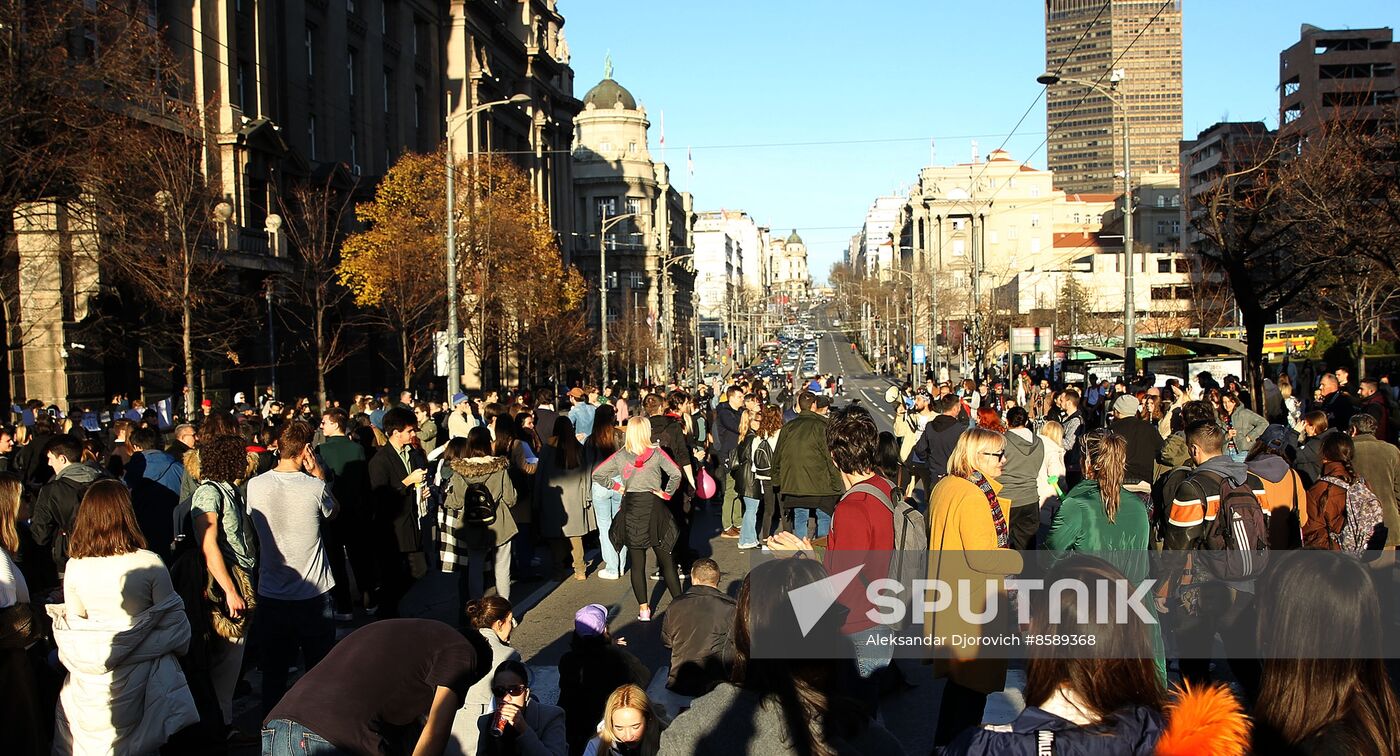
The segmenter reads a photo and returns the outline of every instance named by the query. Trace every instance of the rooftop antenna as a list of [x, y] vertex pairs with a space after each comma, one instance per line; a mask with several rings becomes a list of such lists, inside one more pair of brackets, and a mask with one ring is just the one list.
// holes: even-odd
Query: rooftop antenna
[[936, 154], [936, 138], [931, 138], [930, 143], [930, 158], [929, 165], [934, 167], [937, 163]]

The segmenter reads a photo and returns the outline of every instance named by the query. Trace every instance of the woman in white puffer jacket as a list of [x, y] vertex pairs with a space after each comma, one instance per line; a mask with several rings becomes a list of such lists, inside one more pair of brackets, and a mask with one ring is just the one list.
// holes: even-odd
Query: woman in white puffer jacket
[[159, 557], [144, 548], [146, 543], [136, 523], [128, 493], [121, 482], [106, 480], [95, 482], [82, 499], [69, 542], [69, 560], [64, 580], [64, 603], [48, 606], [61, 662], [67, 670], [56, 714], [54, 754], [143, 754], [157, 751], [173, 734], [200, 719], [177, 657], [187, 649], [192, 634], [181, 597], [174, 592], [169, 573]]

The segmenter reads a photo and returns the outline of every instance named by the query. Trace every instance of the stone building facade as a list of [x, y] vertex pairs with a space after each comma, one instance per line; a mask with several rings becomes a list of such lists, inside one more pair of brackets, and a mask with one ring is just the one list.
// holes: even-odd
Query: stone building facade
[[[678, 356], [693, 326], [695, 277], [694, 265], [683, 259], [693, 251], [694, 212], [691, 196], [671, 185], [668, 165], [652, 159], [648, 144], [649, 122], [646, 111], [629, 91], [612, 78], [611, 61], [607, 62], [604, 78], [584, 95], [582, 109], [574, 120], [576, 131], [573, 147], [573, 222], [569, 258], [589, 283], [591, 303], [587, 308], [591, 327], [599, 327], [600, 266], [607, 272], [607, 326], [611, 332], [629, 322], [646, 321], [659, 343], [670, 339], [674, 364], [685, 364]], [[665, 363], [665, 350], [657, 350], [651, 367], [658, 371]]]
[[[203, 155], [204, 170], [222, 193], [215, 253], [224, 255], [230, 275], [256, 290], [270, 274], [296, 264], [276, 213], [292, 180], [342, 173], [367, 200], [378, 180], [405, 151], [431, 152], [443, 141], [451, 118], [455, 153], [506, 153], [527, 171], [560, 239], [573, 228], [571, 140], [574, 116], [583, 105], [573, 97], [573, 72], [557, 0], [198, 0], [187, 3], [151, 2], [148, 21], [161, 30], [189, 88], [181, 95], [200, 105], [212, 132]], [[85, 289], [66, 278], [59, 287], [63, 300], [48, 307], [50, 281], [38, 275], [17, 278], [20, 290], [8, 294], [30, 308], [9, 320], [13, 329], [67, 334], [10, 344], [10, 399], [93, 400], [116, 393], [178, 392], [179, 377], [168, 367], [172, 357], [141, 348], [118, 365], [82, 364], [71, 348]], [[17, 235], [26, 256], [89, 244], [79, 209], [42, 207]], [[210, 390], [225, 399], [234, 390], [252, 391], [271, 380], [270, 365], [302, 358], [287, 342], [275, 353], [261, 341], [250, 345], [245, 365], [209, 364]], [[530, 96], [529, 103], [498, 106], [468, 118], [471, 108], [519, 94]], [[361, 380], [392, 379], [376, 359]], [[277, 374], [285, 380], [308, 372], [297, 367]], [[279, 323], [274, 300], [270, 322]]]

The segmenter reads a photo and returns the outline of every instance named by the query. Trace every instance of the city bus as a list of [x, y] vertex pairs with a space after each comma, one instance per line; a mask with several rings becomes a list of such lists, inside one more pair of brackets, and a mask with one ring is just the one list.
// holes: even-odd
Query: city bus
[[[1292, 322], [1266, 325], [1263, 347], [1264, 354], [1291, 354], [1311, 350], [1316, 336], [1317, 324], [1313, 322]], [[1211, 331], [1211, 337], [1237, 339], [1244, 342], [1244, 328], [1231, 326]]]

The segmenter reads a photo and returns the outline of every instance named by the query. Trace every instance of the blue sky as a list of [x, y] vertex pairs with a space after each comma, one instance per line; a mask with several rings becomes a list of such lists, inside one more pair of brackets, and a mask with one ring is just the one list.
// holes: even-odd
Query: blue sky
[[[903, 191], [929, 161], [932, 138], [941, 164], [968, 160], [974, 138], [983, 156], [1001, 144], [1034, 99], [1036, 103], [1005, 146], [1015, 158], [1044, 168], [1045, 113], [1036, 77], [1044, 68], [1043, 1], [993, 0], [977, 4], [950, 0], [704, 0], [560, 0], [579, 98], [602, 77], [605, 54], [611, 53], [615, 79], [630, 90], [649, 113], [653, 159], [659, 159], [660, 114], [665, 113], [666, 155], [676, 185], [695, 194], [696, 209], [744, 209], [777, 233], [797, 228], [809, 247], [809, 266], [819, 280], [840, 257], [875, 196]], [[1221, 119], [1277, 121], [1278, 52], [1297, 41], [1301, 22], [1327, 28], [1400, 27], [1400, 4], [1392, 0], [1184, 0], [1184, 133], [1189, 137]], [[686, 176], [687, 144], [694, 158], [694, 178]]]

